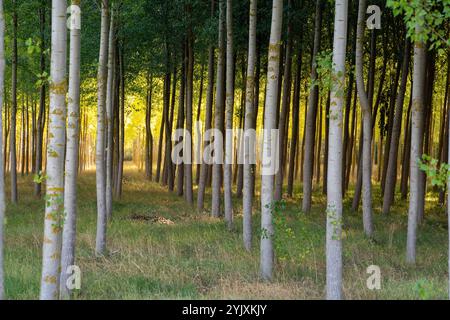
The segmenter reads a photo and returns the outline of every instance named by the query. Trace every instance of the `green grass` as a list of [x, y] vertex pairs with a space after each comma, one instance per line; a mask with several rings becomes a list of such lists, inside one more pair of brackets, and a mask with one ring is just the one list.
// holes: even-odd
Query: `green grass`
[[[314, 194], [312, 214], [306, 216], [300, 213], [300, 190], [296, 189], [296, 198], [287, 200], [285, 215], [288, 227], [292, 228], [293, 236], [288, 237], [285, 230], [278, 230], [278, 258], [273, 283], [261, 282], [258, 276], [259, 264], [259, 211], [254, 214], [254, 250], [249, 254], [242, 248], [240, 200], [235, 201], [235, 231], [228, 232], [223, 221], [211, 219], [207, 212], [199, 214], [180, 198], [156, 184], [144, 181], [143, 174], [127, 167], [123, 199], [114, 203], [114, 220], [108, 227], [108, 256], [100, 259], [94, 256], [96, 221], [95, 174], [91, 172], [81, 175], [79, 183], [79, 211], [77, 245], [77, 263], [82, 271], [82, 289], [77, 294], [76, 299], [320, 299], [324, 297], [325, 281], [325, 210], [326, 198], [318, 191]], [[447, 225], [444, 210], [438, 206], [433, 193], [429, 194], [426, 220], [421, 227], [418, 242], [418, 260], [416, 266], [408, 266], [405, 262], [407, 203], [398, 199], [399, 204], [388, 217], [380, 215], [381, 198], [374, 199], [376, 233], [373, 241], [366, 239], [362, 231], [361, 214], [348, 211], [350, 196], [345, 201], [344, 234], [344, 294], [347, 299], [445, 299], [447, 290]], [[8, 299], [37, 299], [39, 295], [44, 202], [32, 197], [32, 177], [26, 177], [19, 180], [20, 202], [16, 207], [8, 203], [7, 214], [5, 254], [6, 293]], [[371, 265], [379, 265], [382, 273], [382, 291], [369, 291], [366, 286], [366, 268]], [[374, 193], [378, 198], [380, 193], [377, 188]], [[165, 218], [156, 221], [149, 218]]]

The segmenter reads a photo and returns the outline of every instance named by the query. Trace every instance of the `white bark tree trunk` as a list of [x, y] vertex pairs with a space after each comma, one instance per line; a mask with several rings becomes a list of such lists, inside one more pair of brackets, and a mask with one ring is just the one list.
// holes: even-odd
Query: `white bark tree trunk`
[[59, 298], [59, 291], [61, 247], [61, 234], [64, 217], [64, 154], [66, 118], [66, 94], [67, 90], [66, 67], [66, 47], [67, 41], [66, 18], [67, 2], [63, 0], [52, 0], [52, 16], [51, 39], [50, 102], [48, 131], [46, 181], [46, 200], [43, 251], [43, 262], [40, 297], [41, 300], [51, 300]]
[[227, 0], [226, 15], [227, 44], [226, 49], [226, 98], [225, 121], [226, 136], [225, 137], [225, 159], [226, 159], [224, 167], [224, 200], [225, 220], [230, 230], [233, 224], [232, 188], [232, 166], [231, 161], [233, 157], [233, 135], [229, 134], [233, 128], [234, 96], [234, 59], [233, 36], [233, 7], [232, 0]]
[[[79, 137], [80, 99], [80, 55], [81, 31], [72, 27], [70, 31], [70, 55], [69, 78], [68, 105], [67, 136], [66, 149], [65, 172], [64, 206], [65, 218], [63, 233], [61, 261], [60, 294], [60, 299], [69, 299], [71, 293], [67, 285], [68, 274], [67, 273], [69, 267], [74, 265], [75, 257], [76, 228], [77, 206], [77, 184], [79, 153]], [[72, 0], [72, 5], [80, 6], [80, 1]]]
[[363, 181], [362, 185], [363, 191], [362, 195], [363, 201], [363, 222], [365, 234], [369, 237], [372, 237], [373, 233], [372, 210], [372, 183], [371, 179], [372, 175], [372, 117], [371, 106], [365, 89], [363, 63], [363, 46], [365, 26], [366, 7], [366, 0], [360, 0], [359, 3], [357, 31], [356, 48], [356, 66], [356, 79], [358, 95], [359, 97], [362, 110], [363, 130], [363, 136], [362, 173]]
[[101, 17], [101, 30], [98, 75], [98, 99], [97, 122], [96, 162], [96, 178], [97, 200], [97, 222], [96, 245], [96, 255], [101, 256], [106, 253], [106, 227], [107, 223], [106, 200], [105, 152], [105, 113], [106, 103], [105, 99], [106, 93], [107, 70], [109, 25], [109, 0], [102, 0]]
[[115, 64], [115, 45], [114, 39], [115, 35], [114, 22], [114, 11], [111, 9], [110, 16], [109, 38], [108, 43], [108, 70], [106, 96], [106, 123], [107, 127], [106, 146], [106, 211], [107, 221], [111, 221], [112, 217], [112, 206], [113, 198], [112, 200], [113, 188], [113, 145], [114, 113], [113, 106], [114, 108], [114, 98]]
[[333, 56], [333, 80], [331, 92], [331, 100], [329, 118], [329, 154], [334, 156], [328, 157], [327, 210], [326, 251], [326, 258], [327, 270], [326, 274], [327, 292], [327, 299], [332, 300], [338, 300], [342, 299], [342, 213], [343, 206], [342, 201], [342, 161], [343, 157], [342, 130], [343, 121], [342, 117], [344, 101], [346, 44], [347, 40], [348, 0], [336, 0], [335, 5], [335, 18], [334, 33]]
[[[417, 232], [419, 212], [419, 197], [423, 196], [420, 188], [421, 172], [418, 166], [418, 160], [422, 157], [423, 145], [423, 117], [425, 90], [425, 83], [426, 75], [425, 71], [426, 65], [426, 44], [419, 40], [415, 42], [414, 55], [413, 87], [412, 98], [412, 119], [411, 144], [410, 167], [410, 193], [408, 219], [407, 248], [407, 262], [413, 264], [416, 262], [416, 250]], [[416, 25], [416, 34], [420, 34], [422, 26]]]
[[[283, 14], [283, 0], [273, 0], [271, 29], [268, 58], [268, 66], [266, 99], [264, 125], [263, 156], [263, 162], [271, 158], [273, 162], [278, 155], [272, 148], [272, 130], [276, 129], [276, 117], [279, 87], [280, 52], [281, 40], [281, 34]], [[274, 183], [274, 173], [269, 174], [267, 173], [262, 175], [261, 190], [261, 227], [262, 233], [261, 240], [260, 269], [261, 277], [265, 280], [271, 280], [273, 273], [274, 254], [273, 247], [273, 233], [272, 214]]]
[[[256, 54], [256, 38], [257, 16], [257, 0], [250, 0], [249, 25], [249, 41], [248, 60], [246, 86], [245, 122], [244, 127], [246, 131], [254, 129], [253, 125], [256, 117], [254, 100], [255, 94], [260, 94], [255, 91], [255, 76]], [[246, 149], [239, 151], [244, 153], [244, 164], [243, 199], [243, 234], [244, 246], [249, 252], [252, 247], [252, 216], [253, 194], [253, 167], [250, 161], [250, 154], [256, 151], [254, 149], [250, 150], [244, 147]], [[245, 147], [245, 141], [241, 144]], [[245, 140], [245, 136], [241, 139]]]
[[[5, 184], [4, 180], [5, 176], [4, 171], [3, 143], [3, 136], [4, 135], [0, 134], [0, 300], [3, 300], [5, 298], [4, 293], [4, 264], [3, 245], [4, 237], [3, 233], [5, 213]], [[2, 120], [4, 97], [4, 86], [5, 64], [5, 52], [4, 48], [5, 26], [5, 22], [3, 8], [3, 0], [0, 0], [0, 133], [4, 132], [3, 131], [3, 118]]]

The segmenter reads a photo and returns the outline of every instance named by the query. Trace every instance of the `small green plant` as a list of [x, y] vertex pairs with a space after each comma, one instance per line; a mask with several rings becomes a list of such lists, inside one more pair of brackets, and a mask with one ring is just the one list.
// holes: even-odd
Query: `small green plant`
[[42, 173], [44, 172], [40, 171], [39, 173], [34, 175], [33, 180], [35, 183], [40, 184], [41, 184], [46, 181], [47, 177], [48, 176]]
[[449, 164], [445, 163], [440, 163], [440, 161], [431, 157], [427, 155], [423, 155], [421, 159], [418, 160], [418, 164], [420, 169], [424, 172], [431, 181], [432, 185], [442, 190], [446, 187], [447, 181], [450, 176], [450, 168]]
[[325, 50], [318, 53], [316, 57], [315, 63], [317, 74], [317, 78], [311, 82], [311, 86], [319, 86], [325, 90], [330, 90], [332, 85], [332, 73], [333, 69], [332, 52], [331, 50]]
[[[294, 262], [297, 264], [305, 259], [307, 255], [311, 252], [310, 243], [305, 225], [301, 227], [299, 232], [295, 232], [288, 220], [288, 215], [286, 212], [286, 202], [283, 200], [274, 202], [266, 207], [271, 209], [274, 231], [271, 237], [273, 240], [274, 248], [277, 258], [281, 262], [285, 262], [289, 261]], [[267, 230], [262, 230], [262, 237], [268, 238], [270, 237]]]
[[415, 290], [420, 300], [428, 300], [432, 299], [435, 289], [432, 283], [424, 279], [421, 279], [416, 282], [415, 286]]

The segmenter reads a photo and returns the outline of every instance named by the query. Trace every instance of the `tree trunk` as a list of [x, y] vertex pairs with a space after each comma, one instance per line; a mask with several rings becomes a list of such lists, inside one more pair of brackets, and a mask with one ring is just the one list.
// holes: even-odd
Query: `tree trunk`
[[114, 10], [111, 8], [109, 35], [108, 46], [109, 44], [108, 53], [108, 69], [106, 99], [106, 142], [107, 146], [106, 147], [106, 213], [108, 221], [112, 221], [112, 207], [113, 201], [112, 197], [113, 191], [113, 184], [112, 180], [113, 176], [113, 145], [114, 125], [113, 121], [114, 117], [114, 101], [115, 65], [115, 21]]
[[233, 35], [233, 7], [232, 0], [227, 0], [226, 3], [226, 81], [226, 98], [225, 121], [225, 127], [226, 131], [225, 140], [225, 154], [224, 177], [224, 202], [225, 220], [230, 231], [233, 225], [232, 187], [232, 172], [233, 150], [233, 133], [234, 97], [234, 58]]
[[166, 63], [166, 73], [164, 81], [164, 104], [163, 108], [165, 125], [164, 124], [165, 130], [165, 158], [167, 183], [169, 191], [173, 191], [174, 187], [174, 179], [172, 161], [172, 127], [169, 115], [170, 104], [171, 86], [170, 60], [169, 43], [165, 44]]
[[365, 23], [366, 0], [359, 0], [359, 6], [358, 21], [356, 47], [356, 75], [357, 89], [360, 101], [363, 117], [363, 139], [362, 166], [363, 188], [363, 215], [364, 231], [368, 237], [372, 237], [373, 233], [372, 210], [372, 183], [371, 179], [372, 175], [372, 112], [369, 98], [365, 90], [363, 68], [363, 47]]
[[43, 249], [42, 272], [40, 296], [40, 300], [55, 300], [59, 298], [59, 292], [61, 244], [62, 225], [64, 221], [64, 152], [66, 121], [66, 92], [67, 88], [66, 71], [66, 47], [67, 43], [66, 26], [66, 16], [67, 4], [65, 0], [52, 1], [51, 66], [50, 76], [51, 80], [50, 92], [49, 127], [46, 168], [46, 185], [47, 189], [46, 194], [45, 219]]
[[[208, 178], [208, 173], [210, 166], [203, 158], [203, 151], [209, 146], [210, 140], [209, 130], [211, 129], [212, 117], [212, 110], [214, 90], [214, 48], [211, 44], [209, 48], [208, 59], [208, 82], [206, 107], [205, 122], [204, 147], [203, 145], [202, 156], [201, 169], [197, 197], [197, 208], [199, 212], [203, 211], [204, 207], [204, 198], [206, 186]], [[211, 0], [211, 15], [214, 16], [214, 0]]]
[[117, 173], [117, 180], [115, 184], [116, 187], [115, 194], [117, 198], [120, 198], [122, 194], [123, 166], [124, 168], [124, 155], [125, 133], [125, 78], [124, 71], [125, 73], [124, 60], [124, 56], [123, 49], [118, 45], [119, 57], [119, 80], [120, 102], [118, 107], [120, 108], [119, 115], [120, 115], [119, 128], [118, 127], [119, 133], [119, 155]]
[[330, 116], [329, 141], [329, 154], [334, 155], [328, 158], [328, 179], [327, 202], [326, 260], [327, 270], [327, 299], [332, 300], [338, 300], [342, 299], [342, 211], [342, 160], [343, 156], [342, 151], [342, 112], [344, 101], [344, 95], [343, 97], [345, 78], [345, 67], [347, 32], [348, 0], [336, 0], [335, 11], [334, 43], [333, 46], [333, 59], [334, 73], [331, 93]]
[[252, 156], [255, 152], [255, 149], [246, 146], [246, 137], [255, 130], [255, 120], [256, 116], [255, 103], [255, 95], [260, 93], [255, 91], [255, 75], [256, 53], [257, 11], [257, 0], [250, 0], [249, 21], [249, 43], [246, 88], [245, 121], [244, 128], [245, 132], [242, 138], [242, 145], [244, 149], [240, 151], [244, 153], [244, 163], [243, 208], [243, 236], [244, 246], [247, 251], [250, 251], [252, 247], [252, 212], [254, 192], [253, 191], [253, 183], [254, 170], [251, 162]]
[[[293, 110], [292, 121], [292, 136], [290, 146], [289, 167], [288, 178], [288, 182], [287, 193], [289, 197], [293, 196], [294, 181], [295, 175], [296, 157], [298, 154], [297, 150], [298, 148], [299, 130], [300, 106], [301, 86], [302, 70], [303, 52], [303, 48], [301, 47], [297, 57], [297, 69], [294, 84]], [[302, 42], [300, 39], [300, 44]], [[301, 40], [303, 37], [301, 36]]]
[[[263, 161], [275, 162], [274, 156], [277, 156], [272, 135], [272, 130], [276, 129], [276, 117], [279, 93], [280, 59], [281, 52], [280, 47], [282, 25], [283, 13], [283, 0], [273, 0], [271, 29], [268, 60], [267, 86], [264, 125], [263, 155], [262, 153]], [[261, 277], [265, 280], [271, 280], [273, 276], [274, 255], [273, 244], [273, 239], [274, 230], [272, 220], [274, 181], [274, 171], [269, 167], [263, 167], [261, 187], [261, 227], [262, 233], [261, 240], [260, 269]]]
[[[182, 65], [181, 72], [179, 102], [178, 113], [177, 126], [177, 130], [184, 130], [185, 116], [185, 110], [186, 76], [186, 49], [183, 43], [182, 50]], [[184, 163], [179, 163], [177, 171], [177, 195], [181, 197], [184, 192]], [[182, 135], [176, 143], [184, 143]]]
[[[60, 293], [61, 300], [70, 298], [71, 291], [67, 284], [68, 277], [71, 273], [69, 267], [75, 264], [76, 219], [77, 213], [77, 185], [79, 154], [79, 130], [80, 108], [80, 68], [81, 30], [72, 25], [70, 32], [70, 58], [69, 77], [67, 135], [65, 169], [64, 194], [64, 205], [65, 219], [63, 233], [61, 260]], [[79, 2], [72, 0], [72, 4], [79, 6]]]
[[5, 50], [4, 46], [5, 40], [5, 23], [3, 7], [3, 0], [0, 0], [0, 300], [4, 300], [5, 296], [4, 281], [4, 231], [5, 209], [5, 184], [4, 180], [5, 176], [4, 168], [3, 147], [3, 116], [4, 96], [5, 92], [4, 87], [5, 65]]
[[320, 49], [323, 5], [322, 0], [317, 0], [316, 5], [314, 40], [314, 45], [312, 53], [312, 57], [311, 80], [312, 84], [310, 89], [309, 102], [306, 114], [305, 141], [305, 147], [303, 155], [303, 194], [302, 211], [305, 213], [309, 213], [311, 209], [312, 187], [312, 181], [314, 162], [314, 147], [316, 127], [317, 108], [319, 91], [318, 85], [314, 83], [317, 79], [316, 57]]
[[146, 107], [146, 147], [145, 145], [146, 151], [146, 173], [147, 179], [151, 181], [153, 176], [153, 137], [151, 129], [152, 108], [153, 88], [153, 75], [150, 74], [149, 77], [148, 89]]
[[[194, 37], [191, 26], [188, 29], [187, 52], [186, 97], [186, 128], [185, 135], [188, 139], [185, 138], [185, 147], [187, 152], [188, 152], [186, 156], [187, 162], [184, 163], [185, 187], [185, 199], [188, 204], [193, 205], [193, 188], [192, 155], [193, 111], [193, 92], [194, 54]], [[188, 14], [191, 15], [191, 8], [188, 6]]]
[[102, 0], [101, 7], [101, 30], [98, 75], [98, 99], [97, 122], [96, 164], [96, 178], [97, 200], [97, 224], [96, 247], [96, 256], [104, 256], [106, 252], [106, 229], [107, 223], [106, 200], [106, 178], [105, 155], [105, 135], [106, 97], [108, 66], [108, 51], [109, 29], [109, 0]]
[[[274, 200], [278, 201], [282, 200], [283, 190], [285, 159], [284, 154], [285, 146], [287, 143], [288, 129], [288, 125], [286, 125], [289, 119], [291, 84], [292, 54], [292, 49], [293, 41], [291, 17], [290, 19], [289, 17], [287, 31], [287, 38], [285, 59], [282, 103], [278, 126], [279, 132], [279, 142], [278, 146], [280, 151], [278, 155], [279, 169], [275, 178], [275, 183]], [[292, 12], [292, 0], [288, 0], [288, 9]], [[292, 14], [288, 11], [288, 15]]]
[[[199, 124], [201, 120], [202, 101], [204, 88], [204, 72], [205, 66], [204, 59], [202, 63], [201, 70], [200, 87], [198, 96], [197, 115], [197, 119], [196, 117], [197, 124]], [[199, 160], [196, 167], [196, 177], [195, 182], [198, 187], [200, 180], [200, 175], [201, 169], [202, 159], [199, 159]], [[201, 145], [202, 140], [202, 136], [200, 133], [200, 135], [196, 140], [199, 146]], [[200, 130], [197, 131], [200, 132]]]
[[[422, 179], [421, 172], [418, 166], [418, 160], [421, 158], [423, 149], [423, 117], [426, 73], [425, 75], [426, 57], [426, 44], [422, 41], [418, 40], [415, 42], [414, 55], [413, 88], [412, 109], [412, 119], [411, 143], [410, 166], [410, 195], [408, 217], [407, 252], [407, 262], [413, 264], [416, 262], [416, 251], [417, 231], [419, 212], [419, 197], [421, 197], [420, 180]], [[422, 27], [418, 24], [416, 27], [416, 33], [420, 34]]]
[[[45, 123], [46, 91], [46, 84], [43, 80], [40, 89], [40, 102], [39, 113], [37, 123], [37, 132], [36, 149], [35, 174], [40, 176], [42, 169], [43, 143], [43, 138]], [[45, 71], [46, 66], [45, 59], [45, 41], [46, 9], [46, 0], [41, 0], [41, 5], [39, 9], [40, 23], [40, 72], [42, 75]], [[36, 197], [41, 197], [42, 188], [42, 184], [39, 182], [34, 182], [34, 193]]]
[[162, 115], [160, 130], [159, 134], [158, 153], [157, 161], [156, 178], [156, 182], [158, 183], [160, 182], [161, 174], [161, 167], [163, 148], [163, 141], [165, 125], [165, 114], [163, 111], [163, 117]]
[[[353, 92], [355, 85], [355, 77], [354, 72], [350, 72], [349, 75], [348, 86], [346, 98], [344, 129], [343, 127], [344, 133], [343, 150], [344, 154], [343, 161], [343, 189], [344, 195], [347, 190], [347, 168], [351, 166], [351, 157], [349, 157], [350, 153], [351, 153], [349, 149], [353, 147], [350, 140], [351, 139], [350, 130], [350, 122], [354, 117], [350, 118], [351, 112]], [[350, 66], [353, 68], [355, 64], [355, 56], [351, 53], [355, 52], [356, 47], [357, 23], [356, 19], [356, 25], [352, 23], [353, 36], [350, 51], [351, 54], [350, 59]], [[355, 112], [353, 109], [353, 113]]]
[[389, 160], [387, 170], [383, 201], [383, 214], [388, 214], [391, 206], [394, 200], [395, 191], [395, 187], [397, 180], [397, 169], [398, 151], [403, 115], [403, 108], [407, 84], [409, 71], [411, 43], [408, 37], [405, 41], [405, 47], [403, 55], [402, 70], [402, 76], [401, 83], [396, 102], [395, 113], [393, 123], [391, 142], [389, 153]]
[[408, 184], [409, 178], [411, 149], [411, 141], [412, 125], [411, 120], [412, 98], [412, 94], [411, 96], [408, 109], [405, 129], [404, 146], [403, 151], [402, 168], [401, 187], [400, 185], [401, 196], [402, 200], [406, 200], [408, 195]]
[[217, 72], [216, 95], [215, 122], [215, 130], [214, 141], [215, 151], [212, 178], [212, 194], [211, 215], [217, 219], [220, 215], [220, 202], [222, 179], [223, 145], [217, 135], [221, 134], [223, 138], [223, 120], [225, 84], [225, 31], [225, 0], [219, 0], [219, 32], [218, 57]]
[[12, 57], [12, 77], [11, 75], [12, 83], [11, 89], [12, 91], [11, 109], [10, 132], [10, 160], [11, 192], [11, 201], [14, 205], [18, 202], [17, 175], [17, 169], [16, 146], [16, 126], [17, 104], [17, 62], [18, 58], [17, 37], [18, 20], [17, 13], [17, 4], [16, 0], [13, 0], [13, 34]]

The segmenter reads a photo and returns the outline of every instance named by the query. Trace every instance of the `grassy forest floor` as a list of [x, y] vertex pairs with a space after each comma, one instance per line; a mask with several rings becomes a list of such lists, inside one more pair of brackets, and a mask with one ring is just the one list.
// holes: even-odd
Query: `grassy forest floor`
[[[313, 203], [314, 211], [308, 216], [300, 214], [300, 190], [296, 190], [296, 198], [288, 200], [286, 208], [276, 224], [279, 236], [275, 240], [278, 257], [274, 281], [270, 283], [261, 282], [258, 277], [259, 259], [259, 211], [254, 216], [254, 250], [249, 254], [242, 248], [241, 223], [241, 201], [235, 201], [235, 231], [227, 231], [223, 222], [211, 219], [207, 212], [200, 214], [185, 204], [184, 200], [168, 192], [157, 184], [144, 181], [144, 175], [129, 165], [125, 173], [123, 199], [114, 203], [114, 220], [108, 228], [108, 246], [110, 253], [107, 257], [99, 259], [94, 256], [96, 221], [95, 172], [87, 172], [79, 178], [79, 212], [77, 246], [77, 263], [82, 271], [82, 288], [76, 299], [320, 299], [324, 297], [325, 279], [325, 197], [317, 191]], [[345, 204], [344, 232], [344, 291], [346, 299], [445, 299], [447, 290], [447, 225], [444, 211], [430, 193], [428, 200], [426, 220], [421, 228], [418, 243], [418, 265], [412, 268], [405, 264], [406, 223], [407, 203], [396, 207], [389, 218], [379, 215], [381, 199], [374, 200], [376, 233], [373, 241], [366, 240], [362, 231], [361, 215], [350, 212], [349, 196]], [[5, 254], [6, 291], [8, 299], [37, 299], [39, 295], [44, 202], [36, 200], [32, 195], [32, 176], [19, 179], [20, 204], [16, 206], [9, 204], [7, 210]], [[369, 291], [366, 286], [367, 275], [366, 270], [369, 265], [379, 265], [382, 273], [382, 291]], [[378, 188], [373, 194], [380, 195]]]

